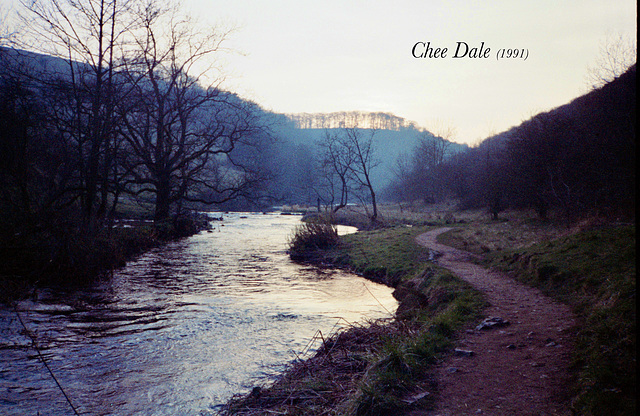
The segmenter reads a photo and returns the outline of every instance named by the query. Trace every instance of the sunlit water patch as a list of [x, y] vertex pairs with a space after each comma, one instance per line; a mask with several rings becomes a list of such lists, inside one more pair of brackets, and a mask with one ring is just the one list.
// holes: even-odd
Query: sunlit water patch
[[[0, 308], [0, 415], [34, 414], [51, 415], [74, 414], [69, 404], [32, 344], [32, 337], [57, 380], [79, 413], [90, 415], [209, 415], [233, 394], [243, 392], [277, 372], [306, 349], [319, 330], [325, 336], [341, 325], [390, 316], [397, 306], [390, 289], [350, 274], [291, 263], [286, 252], [286, 242], [300, 217], [269, 214], [226, 214], [223, 222], [215, 221], [213, 230], [171, 243], [142, 255], [114, 274], [113, 278], [82, 291], [69, 293], [41, 290], [35, 299], [17, 304], [18, 316], [13, 309]], [[19, 318], [23, 320], [30, 333], [25, 331]]]

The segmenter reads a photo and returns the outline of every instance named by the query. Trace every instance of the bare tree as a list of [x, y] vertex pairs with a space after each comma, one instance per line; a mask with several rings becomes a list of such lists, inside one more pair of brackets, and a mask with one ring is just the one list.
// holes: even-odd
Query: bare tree
[[352, 174], [354, 179], [369, 195], [372, 207], [371, 222], [376, 223], [378, 216], [378, 211], [376, 197], [376, 193], [371, 178], [372, 170], [378, 166], [379, 162], [375, 157], [374, 138], [376, 130], [372, 129], [366, 130], [367, 134], [364, 130], [356, 128], [345, 128], [341, 141], [343, 146], [347, 149], [353, 161], [350, 168]]
[[396, 174], [396, 190], [402, 190], [406, 198], [410, 200], [422, 199], [427, 203], [433, 203], [442, 198], [447, 186], [443, 168], [444, 163], [450, 155], [451, 140], [455, 137], [455, 128], [449, 124], [438, 122], [434, 128], [435, 134], [425, 131], [409, 156], [401, 156], [397, 163]]
[[351, 191], [362, 199], [362, 195], [358, 195], [358, 191], [364, 191], [368, 198], [373, 210], [370, 218], [373, 223], [377, 220], [378, 212], [375, 189], [371, 177], [372, 171], [379, 163], [374, 154], [374, 137], [376, 132], [373, 128], [365, 130], [354, 127], [345, 127], [338, 132], [332, 133], [327, 132], [324, 141], [320, 144], [323, 149], [323, 169], [333, 186], [335, 187], [334, 179], [339, 180], [340, 203], [334, 208], [334, 212], [346, 206], [348, 194]]
[[185, 200], [207, 203], [220, 203], [239, 196], [257, 177], [247, 166], [234, 160], [232, 153], [240, 143], [249, 144], [259, 131], [255, 108], [231, 94], [223, 92], [219, 87], [222, 76], [206, 77], [211, 73], [217, 73], [217, 68], [207, 65], [207, 61], [221, 51], [227, 32], [213, 30], [206, 33], [199, 32], [190, 19], [180, 16], [175, 8], [166, 8], [152, 0], [137, 10], [141, 29], [134, 36], [137, 47], [136, 53], [128, 59], [126, 75], [133, 88], [129, 98], [121, 108], [124, 124], [122, 132], [136, 158], [132, 167], [137, 193], [149, 192], [155, 195], [155, 220], [163, 220], [169, 217], [173, 204]]
[[426, 201], [434, 202], [442, 197], [443, 180], [440, 176], [440, 168], [448, 155], [447, 152], [452, 142], [442, 137], [436, 136], [431, 136], [425, 133], [414, 150], [413, 159], [413, 174], [419, 183], [422, 190], [422, 195]]
[[637, 44], [636, 40], [622, 35], [615, 36], [609, 35], [605, 41], [600, 45], [600, 53], [593, 66], [588, 67], [587, 72], [587, 81], [590, 87], [594, 89], [601, 87], [617, 78], [630, 68], [637, 60]]
[[[322, 151], [321, 162], [325, 180], [330, 189], [331, 201], [334, 213], [345, 207], [348, 202], [349, 188], [351, 184], [351, 171], [354, 160], [354, 156], [349, 147], [345, 146], [339, 134], [326, 130], [324, 139], [320, 144]], [[336, 192], [339, 194], [339, 202], [334, 206]]]
[[410, 162], [410, 157], [406, 154], [401, 154], [397, 159], [395, 164], [392, 168], [393, 178], [390, 184], [385, 191], [389, 199], [398, 202], [401, 212], [403, 209], [402, 203], [407, 201], [411, 207], [413, 204], [413, 193], [411, 187], [411, 182], [409, 179], [411, 175], [412, 165]]
[[109, 189], [107, 177], [114, 161], [111, 157], [114, 140], [115, 108], [117, 100], [114, 93], [114, 64], [122, 52], [124, 43], [123, 37], [130, 22], [126, 17], [129, 0], [20, 0], [27, 13], [22, 15], [27, 30], [22, 38], [22, 45], [66, 61], [66, 71], [56, 67], [56, 74], [48, 74], [56, 79], [56, 88], [63, 89], [66, 84], [68, 108], [57, 113], [60, 118], [57, 122], [63, 133], [71, 138], [70, 143], [78, 157], [79, 182], [78, 186], [84, 218], [94, 225], [96, 216], [105, 214]]

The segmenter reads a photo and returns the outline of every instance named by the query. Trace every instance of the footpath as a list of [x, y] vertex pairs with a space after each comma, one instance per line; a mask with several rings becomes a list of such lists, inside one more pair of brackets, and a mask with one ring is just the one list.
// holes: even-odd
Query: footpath
[[537, 289], [526, 286], [501, 273], [489, 270], [474, 263], [473, 254], [440, 244], [436, 240], [437, 236], [451, 228], [439, 228], [420, 235], [416, 238], [417, 243], [429, 249], [437, 264], [449, 270], [481, 292], [490, 305], [485, 311], [488, 318], [479, 325], [467, 329], [459, 340], [454, 354], [438, 366], [435, 376], [438, 384], [436, 411], [412, 411], [411, 416], [504, 415], [569, 415], [571, 350], [575, 317], [568, 306], [554, 301], [544, 295]]

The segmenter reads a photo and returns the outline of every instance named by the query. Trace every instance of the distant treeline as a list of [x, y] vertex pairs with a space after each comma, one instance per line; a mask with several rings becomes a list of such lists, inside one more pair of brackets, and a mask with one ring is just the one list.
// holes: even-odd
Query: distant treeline
[[324, 129], [347, 128], [355, 128], [385, 130], [398, 130], [411, 128], [416, 129], [417, 127], [416, 123], [394, 115], [390, 113], [378, 112], [344, 111], [343, 112], [321, 113], [305, 113], [287, 114], [287, 117], [295, 123], [295, 127], [301, 129]]
[[571, 222], [585, 215], [623, 216], [627, 218], [635, 216], [636, 178], [636, 64], [611, 82], [554, 110], [537, 115], [510, 130], [486, 139], [477, 146], [455, 154], [450, 158], [439, 157], [438, 148], [418, 146], [390, 188], [390, 193], [398, 202], [422, 199], [432, 202], [444, 198], [457, 198], [462, 208], [485, 207], [496, 217], [505, 208], [532, 208], [544, 219], [552, 210], [562, 215], [566, 221]]

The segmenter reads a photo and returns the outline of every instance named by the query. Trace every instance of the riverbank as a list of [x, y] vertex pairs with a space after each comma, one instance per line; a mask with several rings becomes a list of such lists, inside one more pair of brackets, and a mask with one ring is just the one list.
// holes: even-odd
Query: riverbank
[[[211, 415], [215, 405], [225, 403], [233, 394], [246, 388], [248, 380], [274, 375], [306, 348], [309, 341], [319, 330], [326, 337], [343, 322], [361, 322], [368, 317], [386, 317], [398, 307], [391, 289], [336, 270], [321, 270], [307, 265], [293, 264], [285, 251], [287, 237], [300, 220], [299, 216], [232, 212], [220, 214], [224, 221], [213, 221], [211, 230], [148, 250], [114, 271], [113, 276], [76, 289], [46, 288], [12, 307], [0, 307], [0, 360], [5, 371], [0, 378], [5, 400], [0, 401], [0, 415], [69, 415], [70, 408], [36, 353], [37, 346], [80, 414]], [[16, 309], [35, 341], [29, 339], [17, 318]]]
[[455, 334], [469, 322], [478, 319], [485, 304], [479, 293], [447, 271], [429, 262], [429, 250], [416, 246], [414, 238], [429, 228], [403, 226], [376, 230], [342, 237], [340, 244], [332, 249], [315, 252], [311, 257], [314, 264], [338, 266], [355, 272], [375, 281], [395, 287], [394, 297], [400, 301], [394, 320], [373, 322], [369, 325], [354, 326], [329, 339], [321, 339], [321, 346], [312, 358], [297, 361], [271, 386], [257, 386], [249, 395], [233, 399], [220, 414], [227, 415], [260, 415], [269, 413], [294, 415], [353, 414], [360, 415], [391, 414], [432, 407], [434, 398], [434, 382], [429, 370], [452, 348]]
[[[458, 343], [478, 342], [477, 334], [464, 331], [474, 328], [484, 314], [497, 312], [487, 307], [486, 298], [449, 272], [430, 263], [438, 255], [415, 244], [415, 237], [434, 228], [423, 226], [406, 226], [362, 232], [344, 238], [336, 248], [314, 253], [310, 258], [317, 264], [343, 267], [372, 279], [395, 287], [400, 306], [395, 321], [374, 324], [370, 327], [354, 328], [323, 342], [314, 358], [295, 362], [273, 386], [258, 386], [250, 395], [236, 398], [229, 403], [222, 415], [295, 414], [342, 414], [361, 415], [394, 414], [429, 415], [440, 402], [437, 392], [464, 397], [460, 383], [449, 383], [446, 391], [444, 378], [460, 374], [456, 366], [447, 366], [456, 345], [462, 352], [479, 353]], [[508, 364], [502, 371], [491, 365], [488, 374], [498, 375], [497, 385], [505, 385], [500, 377], [520, 368], [539, 372], [537, 379], [549, 380], [548, 372], [559, 366], [563, 368], [562, 382], [551, 389], [560, 394], [550, 402], [538, 401], [538, 406], [558, 405], [577, 414], [635, 414], [635, 226], [611, 223], [585, 222], [571, 228], [537, 220], [517, 212], [504, 214], [500, 222], [471, 217], [456, 221], [451, 231], [440, 236], [438, 240], [477, 254], [473, 261], [501, 270], [514, 278], [539, 289], [575, 314], [575, 329], [563, 324], [561, 334], [537, 340], [545, 330], [523, 332], [517, 328], [495, 332], [494, 336], [510, 335], [519, 337], [517, 341], [484, 337], [493, 350], [502, 351], [493, 360], [512, 359], [524, 351], [521, 362]], [[493, 407], [494, 414], [504, 414], [517, 403], [497, 403], [498, 397], [483, 397], [485, 405]], [[564, 352], [558, 364], [551, 364], [557, 357], [536, 361], [530, 357], [558, 352], [556, 345], [574, 348]], [[524, 307], [524, 300], [515, 302], [516, 308]], [[547, 323], [534, 317], [529, 322]], [[521, 385], [515, 378], [509, 385]], [[479, 380], [488, 375], [474, 375]], [[508, 296], [513, 290], [503, 291]]]
[[192, 235], [208, 228], [209, 220], [204, 215], [194, 214], [189, 216], [159, 223], [141, 220], [121, 220], [110, 226], [101, 227], [91, 233], [83, 232], [82, 227], [74, 224], [52, 224], [46, 228], [36, 228], [12, 235], [4, 237], [0, 244], [0, 303], [8, 304], [27, 296], [36, 288], [46, 286], [76, 286], [86, 284], [123, 265], [129, 260], [143, 252], [170, 241]]

